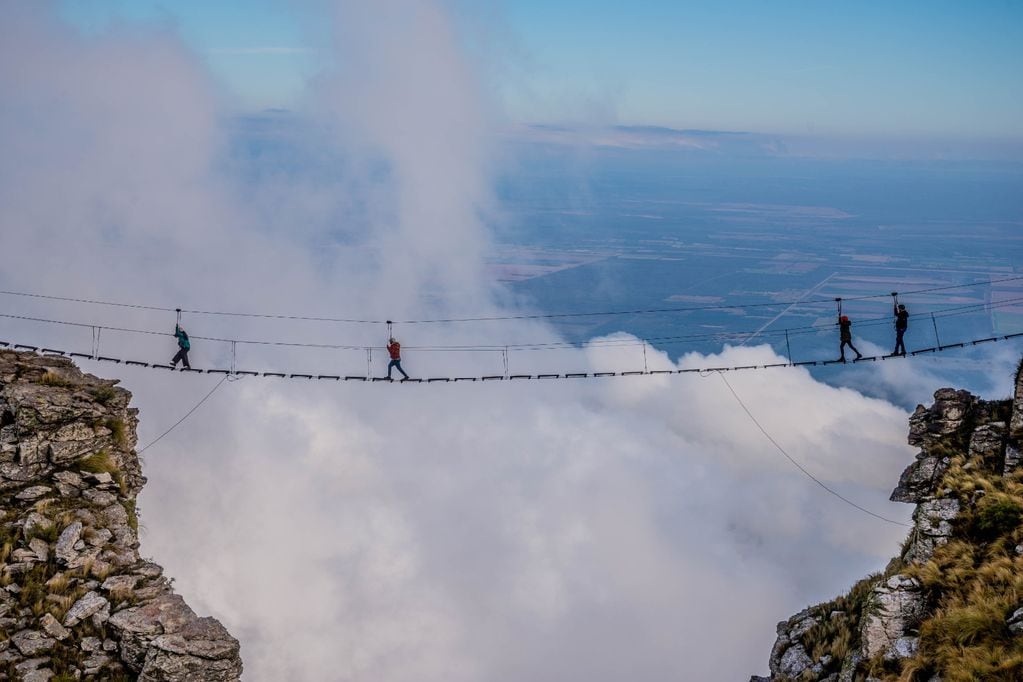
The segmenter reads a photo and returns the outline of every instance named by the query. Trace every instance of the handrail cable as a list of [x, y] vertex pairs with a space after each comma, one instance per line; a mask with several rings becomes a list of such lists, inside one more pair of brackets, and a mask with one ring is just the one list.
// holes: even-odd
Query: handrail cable
[[[505, 349], [514, 350], [534, 350], [565, 349], [579, 347], [577, 343], [561, 341], [555, 342], [488, 345], [452, 345], [422, 346], [406, 345], [403, 349], [421, 352], [501, 352]], [[379, 346], [276, 341], [251, 339], [237, 339], [192, 335], [191, 339], [236, 344], [362, 351], [383, 348]], [[98, 329], [134, 334], [160, 336], [174, 336], [166, 332], [70, 321], [0, 313], [0, 318], [13, 319], [59, 325]], [[982, 303], [936, 309], [933, 313], [936, 318], [951, 317], [1023, 303], [1023, 297], [989, 303]], [[723, 331], [699, 335], [687, 335], [652, 337], [645, 341], [666, 344], [671, 341], [687, 341], [717, 339], [741, 338], [756, 332], [750, 331]], [[760, 332], [759, 336], [784, 336], [787, 332], [791, 335], [815, 333], [833, 328], [835, 323], [826, 323]], [[604, 339], [587, 342], [592, 346], [625, 347], [642, 345], [642, 340]], [[891, 323], [891, 316], [868, 319], [857, 323], [856, 328], [870, 327]]]
[[[818, 298], [793, 301], [748, 304], [653, 308], [625, 310], [560, 313], [546, 313], [426, 319], [394, 320], [394, 324], [412, 324], [457, 323], [514, 320], [549, 319], [705, 311], [710, 310], [728, 310], [784, 306], [796, 303], [805, 304], [831, 303], [835, 298]], [[204, 315], [361, 324], [386, 324], [388, 320], [343, 318], [332, 317], [202, 310], [198, 309], [181, 309], [182, 313]], [[0, 295], [24, 297], [164, 312], [176, 312], [178, 308], [140, 304], [136, 304], [4, 290], [0, 290]], [[1023, 280], [1023, 275], [999, 279], [899, 292], [903, 296], [944, 291]], [[843, 297], [843, 301], [869, 300], [890, 297], [890, 293]]]

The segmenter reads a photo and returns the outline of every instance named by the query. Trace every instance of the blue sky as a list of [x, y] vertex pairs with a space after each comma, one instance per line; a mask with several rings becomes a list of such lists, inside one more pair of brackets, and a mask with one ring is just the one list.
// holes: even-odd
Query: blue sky
[[[511, 0], [488, 4], [451, 3], [460, 25], [489, 33], [470, 42], [492, 45], [485, 51], [487, 87], [498, 95], [511, 120], [526, 122], [584, 122], [638, 124], [800, 134], [989, 137], [1023, 138], [1023, 3], [1010, 0], [975, 2], [738, 2], [704, 3], [652, 0], [625, 3], [602, 0]], [[175, 27], [195, 50], [205, 56], [213, 72], [235, 93], [242, 108], [295, 107], [307, 79], [330, 61], [330, 51], [316, 3], [288, 3], [281, 0], [163, 0], [63, 0], [63, 14], [73, 23], [89, 31], [102, 30], [112, 22], [158, 22]]]

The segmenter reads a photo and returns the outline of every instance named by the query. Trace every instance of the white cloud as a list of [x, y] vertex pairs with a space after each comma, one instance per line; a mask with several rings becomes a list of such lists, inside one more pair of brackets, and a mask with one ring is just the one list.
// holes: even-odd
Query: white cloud
[[[144, 551], [166, 566], [190, 604], [221, 619], [242, 640], [248, 680], [370, 679], [375, 680], [735, 679], [764, 668], [777, 621], [809, 602], [830, 597], [893, 553], [904, 532], [856, 512], [808, 481], [767, 443], [716, 376], [673, 375], [570, 382], [421, 385], [293, 383], [249, 379], [226, 385], [193, 417], [145, 455]], [[431, 2], [394, 2], [340, 6], [342, 71], [317, 82], [309, 99], [319, 119], [303, 133], [344, 168], [260, 177], [257, 196], [242, 191], [231, 166], [217, 165], [226, 141], [217, 119], [219, 100], [200, 64], [173, 35], [114, 33], [84, 40], [35, 9], [12, 9], [0, 27], [0, 149], [4, 287], [208, 307], [378, 317], [495, 310], [481, 257], [488, 240], [479, 215], [491, 210], [487, 112], [444, 12]], [[789, 453], [831, 486], [877, 512], [905, 520], [910, 508], [886, 502], [887, 493], [913, 452], [903, 445], [906, 414], [890, 404], [821, 383], [801, 369], [729, 375], [736, 392]], [[142, 410], [143, 442], [161, 432], [208, 390], [211, 379], [117, 367]], [[192, 332], [260, 337], [353, 339], [378, 343], [382, 330], [191, 317]], [[637, 349], [594, 345], [583, 349], [515, 355], [515, 371], [541, 371], [545, 362], [583, 371], [636, 367]], [[463, 329], [402, 328], [418, 344], [557, 340], [542, 324], [523, 322]], [[365, 367], [361, 354], [244, 348], [242, 364]], [[767, 347], [729, 348], [712, 357], [647, 354], [650, 368], [758, 364], [779, 361]], [[51, 305], [48, 314], [131, 326], [170, 327], [169, 315]], [[420, 353], [405, 361], [413, 373], [492, 368], [499, 359]], [[150, 359], [174, 349], [170, 338], [139, 339], [110, 332], [104, 343], [119, 354]], [[53, 344], [88, 345], [88, 333], [21, 323], [9, 329]], [[224, 360], [224, 348], [198, 342], [194, 354], [205, 361]], [[35, 311], [38, 303], [4, 300], [9, 309]], [[314, 247], [341, 234], [331, 250]]]

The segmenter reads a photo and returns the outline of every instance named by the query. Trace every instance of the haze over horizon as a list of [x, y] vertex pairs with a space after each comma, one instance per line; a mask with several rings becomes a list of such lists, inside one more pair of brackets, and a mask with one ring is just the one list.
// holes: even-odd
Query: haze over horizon
[[[560, 2], [445, 2], [467, 61], [505, 123], [567, 123], [589, 125], [646, 125], [680, 129], [741, 131], [801, 137], [885, 141], [911, 137], [920, 146], [953, 140], [989, 153], [996, 144], [1011, 145], [1016, 159], [1023, 139], [1023, 8], [1013, 3], [966, 4], [953, 2], [863, 3], [825, 6], [788, 0], [768, 6], [746, 0], [713, 5], [650, 0], [628, 6], [575, 0]], [[222, 84], [236, 110], [304, 109], [311, 84], [325, 73], [346, 68], [330, 47], [330, 33], [318, 18], [325, 3], [269, 0], [208, 3], [186, 0], [168, 6], [156, 0], [60, 0], [61, 13], [70, 23], [91, 34], [148, 25], [179, 34]], [[426, 4], [411, 3], [387, 15], [393, 27], [415, 20]]]

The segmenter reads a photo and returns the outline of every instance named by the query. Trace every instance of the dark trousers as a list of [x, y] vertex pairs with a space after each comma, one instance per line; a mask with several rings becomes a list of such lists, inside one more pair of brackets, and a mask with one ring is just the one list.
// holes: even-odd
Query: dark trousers
[[841, 360], [845, 361], [845, 347], [848, 346], [852, 351], [856, 353], [857, 358], [861, 357], [860, 352], [855, 348], [850, 340], [843, 339], [841, 342], [840, 347]]
[[392, 368], [396, 368], [402, 374], [405, 379], [409, 378], [402, 368], [400, 364], [400, 359], [392, 359], [388, 366], [388, 379], [392, 378], [391, 377], [391, 372]]
[[896, 328], [896, 341], [895, 350], [893, 351], [893, 355], [905, 355], [906, 351], [903, 338], [906, 331], [904, 328]]
[[188, 350], [180, 347], [178, 351], [171, 361], [172, 367], [176, 365], [180, 360], [183, 364], [183, 368], [190, 369], [190, 364], [188, 358]]

